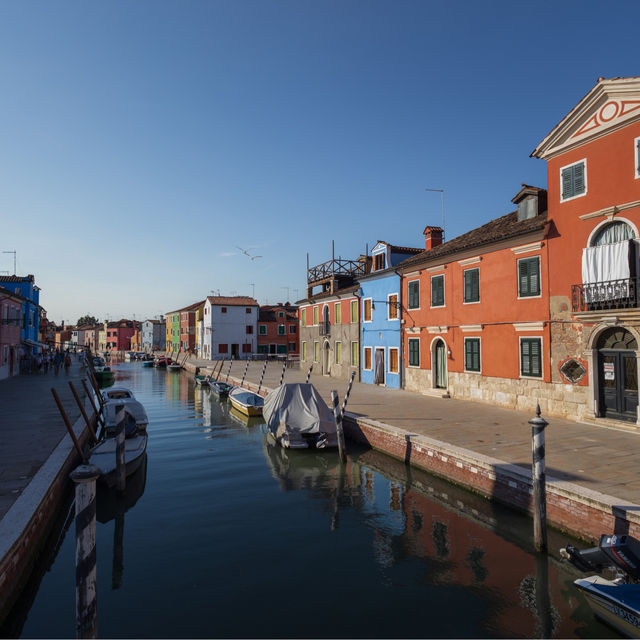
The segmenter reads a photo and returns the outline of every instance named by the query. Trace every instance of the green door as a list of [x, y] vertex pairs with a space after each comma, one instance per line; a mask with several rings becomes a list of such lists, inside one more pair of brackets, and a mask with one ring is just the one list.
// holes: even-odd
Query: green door
[[446, 372], [446, 351], [444, 342], [439, 339], [435, 349], [435, 362], [436, 366], [435, 379], [435, 384], [436, 388], [444, 389], [447, 387]]

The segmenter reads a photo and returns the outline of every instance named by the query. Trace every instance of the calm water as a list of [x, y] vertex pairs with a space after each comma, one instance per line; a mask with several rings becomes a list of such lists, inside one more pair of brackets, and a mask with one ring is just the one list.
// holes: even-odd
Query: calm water
[[[551, 531], [549, 562], [538, 560], [531, 549], [531, 521], [476, 496], [371, 450], [354, 451], [342, 470], [335, 453], [286, 452], [269, 444], [259, 422], [250, 424], [230, 414], [228, 406], [194, 385], [190, 376], [145, 368], [136, 363], [117, 365], [117, 382], [130, 386], [147, 409], [150, 419], [147, 467], [129, 485], [126, 505], [119, 504], [111, 494], [100, 494], [97, 534], [99, 631], [101, 637], [550, 637], [616, 637], [608, 628], [596, 622], [572, 582], [578, 575], [557, 561], [557, 549], [568, 540]], [[41, 566], [37, 577], [2, 630], [4, 635], [31, 637], [75, 637], [74, 525], [59, 535], [51, 567]]]

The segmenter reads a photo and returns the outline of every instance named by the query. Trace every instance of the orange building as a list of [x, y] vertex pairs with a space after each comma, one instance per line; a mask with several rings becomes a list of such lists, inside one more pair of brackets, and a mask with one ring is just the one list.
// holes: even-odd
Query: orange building
[[261, 306], [259, 310], [257, 346], [258, 354], [287, 356], [288, 355], [299, 355], [298, 312], [298, 306], [287, 303], [283, 304]]
[[631, 421], [640, 424], [638, 416], [638, 346], [640, 342], [638, 280], [638, 230], [640, 226], [640, 78], [599, 79], [591, 91], [563, 118], [531, 154], [547, 161], [548, 178], [549, 256], [550, 263], [551, 379], [565, 399], [565, 412], [578, 418]]

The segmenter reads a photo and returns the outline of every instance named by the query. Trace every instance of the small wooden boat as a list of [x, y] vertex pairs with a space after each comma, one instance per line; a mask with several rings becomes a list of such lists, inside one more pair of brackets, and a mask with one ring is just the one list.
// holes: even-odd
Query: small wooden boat
[[194, 377], [195, 383], [196, 385], [200, 385], [206, 387], [208, 387], [209, 380], [210, 376], [196, 374]]
[[166, 368], [170, 361], [168, 358], [164, 357], [160, 357], [155, 361], [154, 366], [157, 368]]
[[106, 366], [101, 368], [94, 371], [94, 374], [98, 383], [100, 387], [104, 387], [112, 385], [114, 382], [114, 374], [110, 367]]
[[229, 417], [235, 422], [239, 424], [244, 427], [250, 427], [262, 425], [264, 424], [264, 419], [260, 416], [249, 416], [238, 411], [232, 406], [229, 412]]
[[178, 372], [182, 370], [182, 368], [180, 364], [174, 363], [172, 363], [167, 365], [167, 370], [171, 372]]
[[208, 385], [212, 392], [220, 398], [226, 398], [234, 387], [230, 384], [222, 381], [217, 381], [209, 380]]
[[131, 390], [125, 387], [118, 386], [102, 391], [103, 411], [105, 428], [109, 431], [115, 429], [117, 425], [117, 417], [122, 409], [129, 413], [135, 419], [136, 427], [140, 430], [146, 430], [148, 423], [148, 417], [145, 408], [135, 397]]
[[150, 368], [154, 366], [154, 364], [153, 360], [143, 360], [141, 364], [142, 364], [142, 367], [146, 368]]
[[257, 394], [246, 390], [240, 387], [237, 387], [229, 392], [229, 400], [234, 408], [241, 413], [247, 416], [258, 416], [262, 415], [262, 411], [264, 404], [264, 398]]

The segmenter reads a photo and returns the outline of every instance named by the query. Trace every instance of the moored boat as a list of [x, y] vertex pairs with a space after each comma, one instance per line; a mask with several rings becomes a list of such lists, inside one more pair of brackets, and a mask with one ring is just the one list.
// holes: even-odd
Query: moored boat
[[196, 385], [200, 385], [208, 388], [208, 384], [210, 376], [197, 374], [194, 376], [194, 380]]
[[105, 428], [108, 430], [114, 429], [117, 425], [117, 418], [119, 411], [123, 408], [135, 419], [136, 427], [140, 430], [146, 430], [148, 423], [148, 417], [144, 406], [137, 400], [132, 392], [128, 388], [122, 387], [112, 387], [101, 392], [104, 405]]
[[246, 390], [240, 387], [237, 387], [229, 392], [228, 398], [234, 408], [241, 413], [247, 416], [258, 416], [262, 415], [263, 407], [265, 401], [263, 397], [255, 393]]
[[142, 364], [142, 367], [149, 368], [154, 366], [154, 364], [153, 360], [143, 360], [141, 364]]
[[177, 372], [181, 371], [182, 368], [180, 364], [174, 363], [170, 363], [172, 364], [167, 364], [167, 367], [168, 371], [173, 372]]
[[270, 393], [264, 403], [263, 415], [269, 431], [280, 445], [286, 448], [297, 449], [313, 448], [318, 449], [337, 446], [337, 433], [335, 419], [329, 408], [313, 385], [308, 383], [285, 383]]
[[164, 357], [160, 357], [155, 360], [154, 365], [157, 368], [166, 368], [170, 361], [168, 358]]
[[217, 381], [209, 380], [208, 385], [212, 392], [220, 398], [228, 397], [230, 391], [234, 388], [233, 385], [223, 381]]

